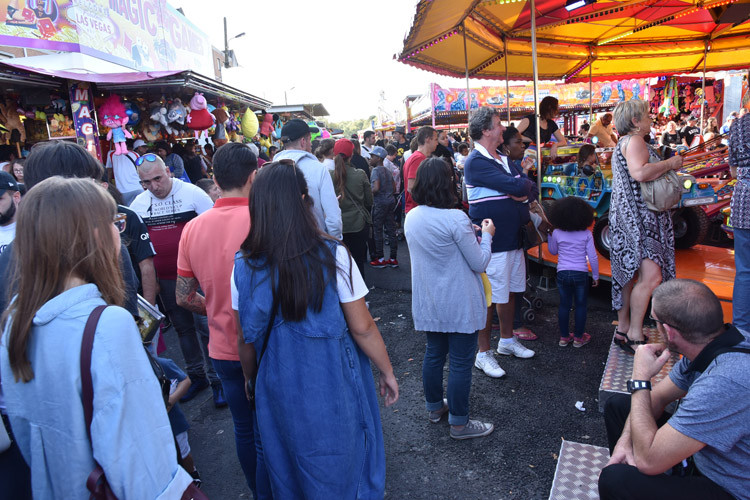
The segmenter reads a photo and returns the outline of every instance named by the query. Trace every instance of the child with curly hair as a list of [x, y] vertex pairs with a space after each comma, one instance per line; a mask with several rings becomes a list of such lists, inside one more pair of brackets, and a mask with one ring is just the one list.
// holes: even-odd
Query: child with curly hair
[[[598, 259], [590, 227], [594, 220], [594, 209], [581, 198], [570, 196], [555, 201], [548, 213], [548, 218], [555, 229], [548, 239], [548, 249], [553, 254], [558, 255], [557, 282], [560, 298], [558, 317], [560, 332], [559, 346], [565, 347], [572, 341], [574, 347], [579, 348], [590, 342], [591, 338], [589, 334], [584, 332], [587, 313], [588, 281], [588, 263], [591, 267], [594, 287], [598, 286], [599, 272]], [[570, 310], [575, 301], [575, 333], [568, 333]]]

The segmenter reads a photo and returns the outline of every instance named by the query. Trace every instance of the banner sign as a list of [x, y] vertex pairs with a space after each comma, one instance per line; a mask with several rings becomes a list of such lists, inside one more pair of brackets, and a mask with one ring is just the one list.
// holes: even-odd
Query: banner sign
[[13, 46], [83, 53], [140, 71], [185, 70], [190, 69], [206, 76], [213, 77], [212, 48], [207, 36], [164, 0], [0, 0], [0, 12], [7, 12], [5, 23], [0, 23], [0, 44]]
[[99, 141], [99, 136], [94, 107], [93, 96], [91, 90], [91, 84], [87, 82], [79, 82], [81, 83], [70, 82], [69, 86], [70, 92], [70, 99], [77, 139], [78, 144], [83, 147], [93, 156], [98, 159], [101, 159], [101, 151]]
[[[619, 102], [636, 98], [648, 100], [648, 79], [633, 79], [620, 81], [593, 83], [593, 105], [615, 105]], [[589, 83], [568, 84], [540, 83], [538, 87], [538, 96], [540, 100], [547, 96], [552, 96], [558, 98], [560, 107], [589, 105]], [[456, 88], [445, 89], [434, 84], [432, 92], [432, 102], [435, 111], [463, 111], [467, 109], [466, 89]], [[505, 109], [507, 105], [506, 87], [500, 86], [475, 88], [471, 89], [471, 110], [483, 106], [491, 106]], [[510, 87], [510, 107], [534, 107], [533, 85], [529, 83], [524, 85]]]

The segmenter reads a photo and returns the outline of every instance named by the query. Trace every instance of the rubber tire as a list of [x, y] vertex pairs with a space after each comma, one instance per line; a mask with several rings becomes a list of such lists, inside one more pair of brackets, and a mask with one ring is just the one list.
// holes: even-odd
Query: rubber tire
[[535, 319], [535, 314], [533, 310], [531, 309], [526, 309], [522, 311], [524, 321], [529, 322], [533, 322]]
[[596, 220], [593, 230], [594, 243], [597, 250], [603, 257], [609, 260], [610, 258], [610, 251], [609, 220], [608, 215], [605, 215]]
[[704, 210], [700, 206], [689, 207], [677, 210], [672, 214], [675, 236], [675, 248], [680, 249], [686, 249], [703, 242], [708, 234], [710, 221]]
[[542, 309], [544, 303], [542, 299], [538, 297], [534, 297], [531, 302], [533, 309], [538, 310]]

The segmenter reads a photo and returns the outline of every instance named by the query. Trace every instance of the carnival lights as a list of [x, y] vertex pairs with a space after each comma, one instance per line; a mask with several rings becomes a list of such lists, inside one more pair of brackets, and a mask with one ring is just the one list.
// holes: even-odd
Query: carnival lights
[[437, 44], [449, 38], [458, 33], [458, 29], [454, 29], [413, 50], [411, 53], [405, 55], [400, 59], [408, 59]]

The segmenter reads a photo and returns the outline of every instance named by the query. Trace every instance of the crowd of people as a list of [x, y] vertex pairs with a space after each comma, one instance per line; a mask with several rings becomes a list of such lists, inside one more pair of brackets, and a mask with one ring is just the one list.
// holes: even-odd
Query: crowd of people
[[[179, 406], [211, 386], [215, 408], [228, 407], [232, 417], [237, 458], [254, 498], [383, 498], [385, 485], [385, 457], [378, 393], [387, 407], [399, 400], [399, 387], [381, 334], [369, 311], [364, 277], [368, 269], [398, 268], [399, 237], [405, 236], [410, 254], [414, 329], [426, 339], [422, 376], [427, 420], [437, 424], [446, 415], [451, 439], [481, 438], [493, 432], [495, 424], [470, 412], [472, 366], [493, 379], [505, 376], [494, 354], [527, 359], [537, 354], [522, 343], [538, 339], [518, 315], [527, 280], [525, 249], [528, 229], [544, 231], [550, 251], [558, 256], [558, 346], [585, 347], [598, 332], [586, 332], [587, 295], [599, 282], [599, 265], [590, 228], [595, 215], [589, 205], [575, 196], [555, 201], [545, 215], [524, 149], [537, 135], [566, 144], [556, 124], [557, 100], [545, 98], [538, 125], [533, 115], [506, 127], [497, 110], [484, 106], [471, 114], [467, 137], [423, 126], [411, 137], [398, 127], [390, 141], [370, 130], [360, 137], [312, 141], [316, 129], [300, 119], [288, 120], [281, 131], [284, 148], [269, 155], [238, 142], [205, 151], [191, 142], [183, 146], [135, 141], [127, 153], [107, 156], [106, 168], [77, 144], [58, 141], [37, 144], [25, 160], [12, 159], [0, 174], [0, 270], [4, 315], [0, 354], [3, 423], [13, 442], [0, 455], [0, 478], [13, 478], [10, 498], [87, 498], [87, 477], [99, 467], [117, 498], [178, 498], [202, 484], [188, 442], [189, 424]], [[603, 498], [644, 498], [643, 490], [659, 491], [659, 498], [748, 498], [745, 472], [750, 462], [750, 407], [747, 354], [750, 332], [750, 222], [748, 218], [750, 118], [743, 114], [729, 129], [730, 162], [738, 182], [732, 204], [737, 270], [733, 326], [723, 326], [719, 301], [705, 285], [675, 278], [674, 233], [669, 211], [657, 212], [646, 207], [639, 185], [683, 165], [679, 154], [663, 159], [648, 139], [652, 123], [646, 101], [624, 101], [584, 132], [614, 146], [611, 221], [612, 305], [619, 316], [613, 343], [634, 356], [632, 399], [612, 399], [605, 415], [612, 457], [599, 482]], [[186, 371], [161, 356], [165, 339], [158, 333], [143, 346], [137, 297], [160, 308], [176, 332]], [[648, 399], [646, 390], [672, 350], [685, 356]], [[651, 318], [669, 345], [647, 344], [643, 323], [650, 305]], [[693, 454], [696, 461], [687, 475], [661, 475]], [[591, 168], [593, 150], [582, 147], [579, 169]], [[684, 399], [670, 420], [661, 416], [667, 402]], [[87, 404], [81, 384], [89, 371], [94, 399]], [[449, 365], [447, 390], [442, 376], [447, 357]], [[89, 365], [84, 355], [87, 338], [91, 339]], [[491, 333], [500, 334], [493, 350]]]

